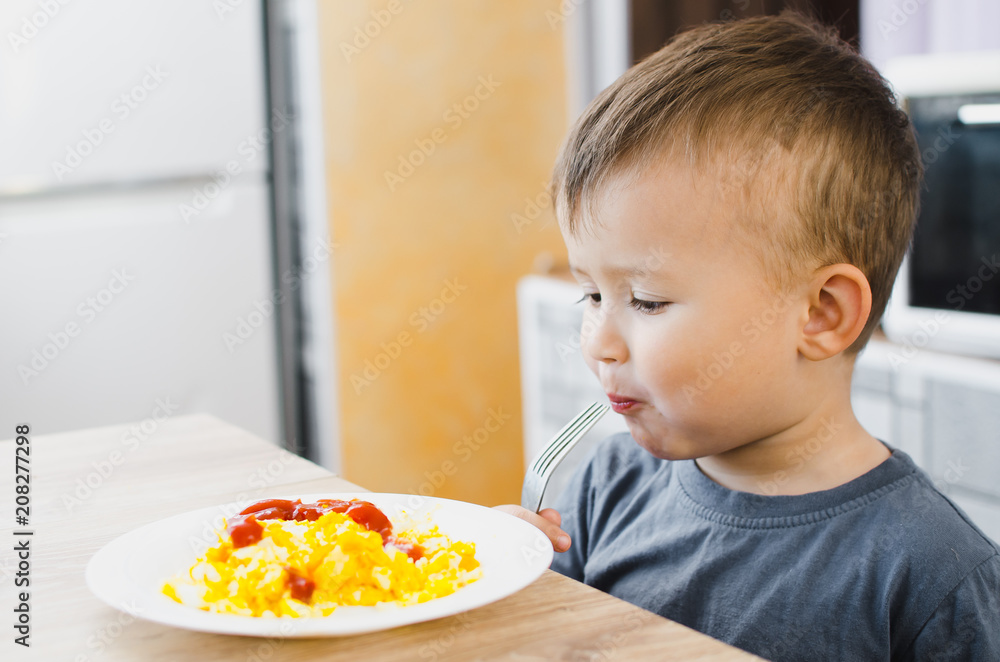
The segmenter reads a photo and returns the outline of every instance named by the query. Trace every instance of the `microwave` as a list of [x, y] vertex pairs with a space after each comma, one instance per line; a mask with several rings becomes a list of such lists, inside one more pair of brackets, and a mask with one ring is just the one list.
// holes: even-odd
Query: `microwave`
[[1000, 358], [1000, 51], [909, 56], [890, 61], [882, 71], [914, 126], [925, 172], [914, 239], [900, 269], [881, 325], [890, 340], [904, 346], [902, 355], [925, 348], [969, 355]]

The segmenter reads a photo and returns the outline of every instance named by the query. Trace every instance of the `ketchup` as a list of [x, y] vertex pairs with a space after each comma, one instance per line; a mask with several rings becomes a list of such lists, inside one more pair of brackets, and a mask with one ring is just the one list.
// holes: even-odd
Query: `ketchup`
[[291, 567], [285, 567], [288, 574], [287, 581], [290, 590], [290, 594], [292, 598], [305, 603], [309, 602], [315, 589], [315, 582], [300, 574]]
[[385, 544], [391, 544], [405, 553], [415, 561], [423, 556], [423, 548], [418, 544], [392, 535], [392, 525], [387, 516], [374, 504], [361, 500], [346, 501], [335, 499], [321, 499], [313, 503], [302, 504], [301, 500], [267, 499], [250, 505], [229, 521], [228, 529], [234, 547], [239, 548], [253, 544], [261, 540], [263, 528], [258, 521], [272, 519], [303, 521], [314, 521], [326, 513], [333, 512], [343, 513], [361, 526], [380, 534]]
[[382, 536], [383, 541], [387, 541], [392, 533], [392, 528], [391, 523], [385, 514], [373, 504], [369, 502], [356, 500], [351, 502], [345, 513], [349, 517], [358, 524], [370, 530], [378, 533]]
[[242, 548], [261, 541], [263, 528], [254, 515], [250, 514], [246, 515], [241, 514], [235, 517], [231, 518], [228, 522], [227, 530], [230, 536], [234, 548]]
[[409, 556], [414, 562], [423, 557], [423, 548], [417, 543], [392, 535], [387, 538], [387, 543], [392, 545]]

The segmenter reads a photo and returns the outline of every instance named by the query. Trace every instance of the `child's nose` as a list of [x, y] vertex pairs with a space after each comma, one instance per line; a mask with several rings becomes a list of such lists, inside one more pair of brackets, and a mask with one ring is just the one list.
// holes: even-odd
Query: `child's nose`
[[589, 357], [597, 361], [608, 363], [613, 362], [625, 362], [628, 357], [628, 347], [615, 321], [601, 309], [589, 310], [585, 313], [581, 331], [582, 347]]

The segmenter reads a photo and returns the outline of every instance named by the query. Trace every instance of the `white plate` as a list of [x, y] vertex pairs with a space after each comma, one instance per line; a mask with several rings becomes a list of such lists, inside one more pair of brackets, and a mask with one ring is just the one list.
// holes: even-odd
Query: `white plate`
[[104, 546], [90, 561], [85, 574], [88, 587], [104, 602], [143, 619], [187, 629], [217, 633], [267, 637], [306, 637], [351, 635], [397, 627], [453, 615], [494, 602], [529, 585], [549, 567], [553, 553], [551, 544], [542, 532], [518, 518], [481, 506], [452, 500], [411, 495], [372, 493], [330, 493], [277, 497], [312, 502], [320, 498], [361, 499], [374, 503], [390, 517], [396, 530], [406, 528], [407, 519], [414, 524], [432, 523], [453, 540], [475, 542], [482, 578], [450, 595], [409, 607], [340, 607], [328, 617], [304, 618], [259, 618], [212, 613], [177, 603], [160, 592], [165, 580], [186, 570], [207, 547], [218, 540], [212, 531], [221, 527], [223, 518], [234, 515], [251, 502], [211, 507], [179, 515], [137, 528]]

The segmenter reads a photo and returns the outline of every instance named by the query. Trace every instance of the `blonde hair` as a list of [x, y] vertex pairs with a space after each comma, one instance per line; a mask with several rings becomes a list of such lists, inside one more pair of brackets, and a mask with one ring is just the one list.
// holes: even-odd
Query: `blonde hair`
[[797, 13], [785, 12], [780, 15], [704, 25], [680, 34], [663, 48], [630, 69], [588, 105], [563, 144], [553, 173], [552, 190], [560, 222], [571, 235], [586, 229], [594, 196], [612, 178], [627, 172], [635, 176], [665, 155], [685, 157], [691, 165], [711, 163], [724, 188], [742, 195], [744, 212], [736, 230], [756, 238], [765, 272], [777, 283], [785, 283], [806, 265], [813, 268], [843, 262], [855, 265], [866, 275], [872, 290], [872, 310], [864, 330], [848, 351], [858, 352], [867, 342], [885, 309], [898, 268], [911, 240], [917, 212], [922, 167], [911, 124], [877, 71], [829, 28]]

